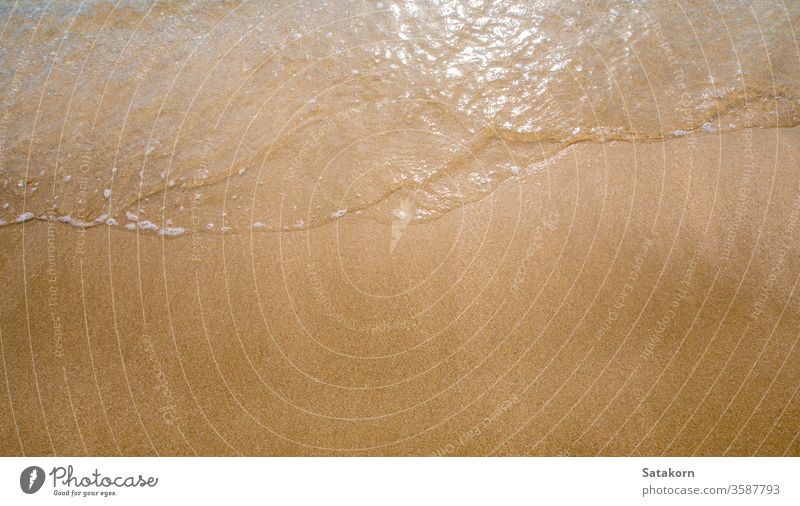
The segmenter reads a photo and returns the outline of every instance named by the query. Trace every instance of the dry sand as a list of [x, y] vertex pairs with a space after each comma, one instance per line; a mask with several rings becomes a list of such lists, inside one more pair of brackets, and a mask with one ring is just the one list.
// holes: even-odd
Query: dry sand
[[291, 232], [208, 232], [199, 226], [174, 239], [105, 225], [84, 229], [38, 219], [0, 228], [0, 265], [4, 287], [0, 307], [1, 378], [0, 455], [800, 455], [800, 307], [798, 237], [800, 214], [800, 127], [699, 135], [653, 143], [576, 143], [532, 175], [509, 179], [488, 197], [426, 223], [379, 222], [356, 212], [315, 228]]

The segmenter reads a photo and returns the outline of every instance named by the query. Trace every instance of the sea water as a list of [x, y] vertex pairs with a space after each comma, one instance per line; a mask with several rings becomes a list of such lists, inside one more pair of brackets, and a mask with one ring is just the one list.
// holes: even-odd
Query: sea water
[[175, 238], [194, 226], [206, 233], [296, 231], [356, 217], [391, 223], [402, 206], [410, 224], [430, 220], [490, 195], [500, 185], [535, 174], [572, 144], [583, 142], [657, 142], [690, 135], [713, 135], [749, 127], [773, 128], [795, 125], [800, 117], [800, 5], [796, 2], [623, 2], [489, 1], [469, 0], [380, 2], [342, 1], [248, 2], [44, 1], [4, 2], [0, 11], [0, 224], [12, 227], [38, 218], [83, 227], [103, 225]]

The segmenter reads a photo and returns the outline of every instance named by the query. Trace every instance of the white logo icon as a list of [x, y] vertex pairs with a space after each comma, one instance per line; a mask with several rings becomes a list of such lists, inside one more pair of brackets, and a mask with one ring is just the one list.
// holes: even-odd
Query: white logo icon
[[20, 486], [23, 492], [27, 494], [32, 494], [37, 492], [42, 486], [45, 479], [44, 470], [37, 466], [30, 466], [22, 471], [20, 478]]

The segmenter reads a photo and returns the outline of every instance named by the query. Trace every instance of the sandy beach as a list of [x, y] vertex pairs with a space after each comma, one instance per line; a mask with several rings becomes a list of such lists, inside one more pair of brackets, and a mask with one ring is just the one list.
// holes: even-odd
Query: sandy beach
[[797, 176], [798, 128], [755, 130], [653, 143], [577, 144], [535, 176], [501, 186], [492, 196], [432, 222], [405, 228], [391, 255], [392, 229], [355, 214], [305, 232], [209, 234], [202, 230], [175, 238], [143, 234], [105, 225], [81, 230], [60, 223], [35, 221], [0, 229], [5, 292], [2, 302], [2, 403], [3, 454], [10, 455], [258, 455], [368, 454], [373, 455], [798, 455], [800, 421], [798, 319], [797, 221], [800, 214], [800, 182]]
[[7, 456], [281, 455], [800, 456], [800, 105], [798, 40], [789, 29], [800, 13], [777, 2], [746, 9], [697, 5], [619, 11], [590, 3], [583, 7], [442, 6], [435, 2], [335, 3], [312, 10], [248, 4], [198, 6], [97, 2], [77, 12], [67, 3], [24, 2], [3, 8], [0, 227], [0, 454]]

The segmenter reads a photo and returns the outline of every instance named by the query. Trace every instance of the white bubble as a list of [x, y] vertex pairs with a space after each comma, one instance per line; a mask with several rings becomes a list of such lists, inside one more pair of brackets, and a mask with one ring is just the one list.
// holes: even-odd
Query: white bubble
[[175, 237], [184, 234], [186, 230], [182, 227], [167, 227], [160, 230], [159, 233], [160, 235], [165, 236]]

